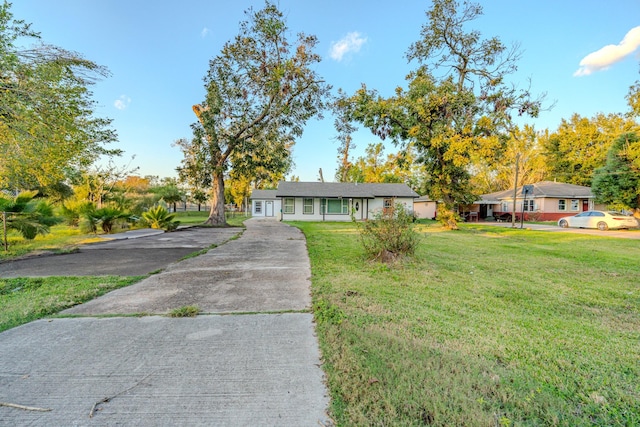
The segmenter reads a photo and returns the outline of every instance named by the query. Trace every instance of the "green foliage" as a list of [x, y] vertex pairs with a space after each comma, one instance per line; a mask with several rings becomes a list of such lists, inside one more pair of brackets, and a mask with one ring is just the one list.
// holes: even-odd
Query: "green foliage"
[[193, 107], [200, 123], [193, 125], [194, 136], [191, 141], [182, 140], [178, 143], [185, 156], [179, 171], [182, 177], [193, 177], [190, 188], [210, 188], [211, 208], [209, 223], [213, 225], [224, 225], [224, 173], [254, 180], [262, 180], [286, 173], [291, 165], [291, 149], [295, 141], [302, 134], [306, 121], [322, 112], [330, 88], [314, 70], [321, 57], [313, 52], [318, 42], [316, 37], [300, 34], [295, 42], [288, 41], [288, 31], [284, 16], [275, 5], [267, 1], [263, 9], [256, 11], [250, 9], [246, 12], [247, 20], [241, 23], [239, 33], [234, 40], [225, 43], [220, 54], [211, 60], [205, 83], [207, 93], [204, 103]]
[[[473, 162], [479, 160], [494, 161], [502, 155], [509, 134], [514, 127], [512, 114], [538, 116], [541, 100], [533, 100], [528, 91], [520, 91], [506, 81], [506, 77], [514, 72], [519, 55], [516, 49], [510, 50], [496, 38], [482, 40], [478, 31], [467, 31], [468, 23], [482, 14], [482, 7], [466, 2], [461, 5], [454, 0], [436, 0], [427, 14], [428, 22], [422, 28], [420, 40], [411, 46], [407, 55], [409, 59], [418, 61], [420, 66], [407, 76], [408, 89], [397, 88], [394, 97], [382, 98], [376, 90], [370, 90], [364, 85], [351, 97], [341, 96], [337, 103], [337, 108], [344, 110], [344, 116], [365, 126], [382, 139], [389, 139], [405, 151], [409, 145], [417, 150], [417, 160], [424, 165], [427, 194], [434, 200], [441, 200], [449, 211], [459, 204], [468, 204], [475, 201], [470, 172]], [[436, 69], [443, 69], [443, 73], [437, 75], [432, 72]]]
[[183, 306], [178, 308], [171, 310], [168, 315], [170, 317], [176, 318], [189, 317], [193, 317], [197, 316], [199, 312], [199, 308], [196, 306]]
[[618, 114], [610, 114], [606, 115], [601, 113], [596, 115], [591, 119], [575, 114], [568, 120], [563, 119], [557, 130], [543, 139], [543, 146], [546, 160], [549, 170], [548, 178], [572, 184], [590, 186], [596, 169], [602, 167], [607, 159], [607, 155], [615, 140], [625, 133], [640, 131], [637, 123]]
[[374, 214], [373, 220], [368, 220], [358, 224], [362, 244], [368, 259], [382, 262], [391, 263], [396, 261], [404, 257], [413, 255], [419, 242], [419, 234], [415, 232], [413, 224], [414, 220], [412, 213], [407, 210], [402, 204], [397, 204]]
[[54, 314], [62, 310], [87, 301], [118, 288], [129, 285], [141, 279], [141, 277], [123, 277], [107, 276], [105, 277], [59, 277], [0, 279], [0, 332], [19, 325]]
[[113, 207], [104, 207], [99, 209], [90, 209], [84, 212], [80, 224], [81, 231], [88, 233], [96, 233], [100, 227], [104, 233], [110, 233], [116, 223], [129, 217], [129, 213]]
[[605, 166], [596, 170], [593, 178], [592, 190], [600, 202], [612, 205], [620, 205], [627, 209], [640, 210], [640, 133], [630, 133], [621, 136], [615, 140], [608, 153]]
[[74, 199], [68, 200], [63, 203], [60, 208], [60, 214], [64, 219], [67, 225], [75, 227], [79, 226], [80, 221], [86, 214], [91, 212], [95, 210], [95, 205], [93, 202], [85, 201], [81, 201], [76, 198]]
[[164, 185], [153, 187], [150, 190], [151, 193], [155, 194], [158, 200], [162, 200], [166, 203], [174, 206], [174, 212], [175, 210], [175, 204], [183, 200], [185, 196], [184, 191], [179, 188], [175, 183], [169, 183]]
[[454, 210], [448, 209], [441, 205], [438, 209], [437, 213], [436, 220], [447, 229], [451, 230], [455, 230], [459, 228], [457, 224], [461, 219], [458, 213]]
[[46, 44], [41, 44], [24, 49], [16, 45], [18, 40], [38, 40], [40, 36], [22, 21], [13, 19], [9, 3], [5, 1], [0, 6], [0, 187], [15, 190], [50, 187], [64, 181], [69, 170], [88, 167], [101, 154], [119, 154], [120, 150], [107, 150], [102, 146], [116, 139], [115, 132], [109, 128], [111, 120], [94, 117], [95, 103], [88, 88], [97, 78], [108, 76], [108, 70], [83, 58], [79, 54]]
[[53, 212], [53, 208], [46, 201], [33, 199], [39, 192], [35, 191], [23, 192], [14, 197], [4, 196], [0, 192], [0, 212], [6, 212], [7, 230], [17, 230], [25, 239], [30, 240], [34, 239], [38, 235], [46, 235], [49, 231], [49, 227], [59, 222]]
[[169, 231], [175, 230], [181, 222], [175, 220], [176, 215], [171, 213], [164, 207], [160, 205], [151, 208], [147, 211], [142, 213], [142, 224], [155, 229], [163, 229]]

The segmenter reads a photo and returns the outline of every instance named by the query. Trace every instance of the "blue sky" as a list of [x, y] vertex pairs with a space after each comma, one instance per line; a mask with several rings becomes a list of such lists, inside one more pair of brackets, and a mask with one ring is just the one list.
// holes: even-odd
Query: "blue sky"
[[[193, 0], [186, 2], [159, 0], [13, 0], [12, 12], [15, 18], [30, 22], [45, 42], [79, 52], [87, 58], [110, 69], [112, 76], [92, 87], [100, 116], [112, 118], [120, 141], [113, 146], [126, 151], [120, 163], [139, 167], [138, 175], [174, 176], [183, 155], [172, 144], [175, 140], [191, 136], [190, 124], [196, 121], [191, 106], [204, 100], [203, 78], [208, 68], [208, 61], [219, 54], [223, 44], [236, 36], [246, 8], [263, 8], [263, 0]], [[485, 14], [471, 24], [486, 37], [498, 36], [505, 44], [519, 43], [523, 53], [517, 74], [511, 78], [521, 88], [528, 87], [530, 78], [532, 93], [547, 93], [547, 104], [556, 103], [554, 108], [529, 121], [537, 129], [554, 131], [563, 118], [568, 120], [574, 112], [590, 118], [598, 112], [615, 113], [628, 111], [625, 99], [629, 87], [640, 78], [640, 0], [540, 0], [534, 1], [492, 0], [481, 2]], [[404, 77], [416, 64], [407, 62], [405, 54], [411, 43], [418, 40], [431, 1], [404, 0], [395, 2], [372, 0], [281, 0], [276, 3], [286, 16], [292, 39], [300, 31], [317, 36], [320, 42], [317, 52], [324, 58], [317, 70], [335, 89], [341, 88], [351, 93], [363, 83], [389, 97], [397, 86], [406, 87]], [[324, 120], [312, 120], [294, 147], [295, 169], [291, 172], [304, 181], [316, 181], [321, 167], [326, 180], [332, 180], [337, 166], [337, 147], [332, 117], [326, 116]], [[377, 141], [367, 130], [355, 134], [356, 156], [361, 155], [367, 144]]]

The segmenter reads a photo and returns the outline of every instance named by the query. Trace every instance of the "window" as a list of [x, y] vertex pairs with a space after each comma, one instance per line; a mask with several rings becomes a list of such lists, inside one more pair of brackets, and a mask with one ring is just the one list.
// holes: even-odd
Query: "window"
[[348, 214], [348, 199], [323, 199], [324, 212], [328, 214]]
[[535, 210], [535, 205], [534, 200], [526, 200], [525, 199], [523, 209], [524, 207], [524, 211], [528, 211], [531, 212]]
[[304, 198], [303, 201], [303, 214], [313, 214], [314, 212], [314, 207], [313, 205], [314, 199], [310, 198]]
[[254, 207], [255, 214], [261, 214], [262, 212], [262, 201], [255, 201], [255, 209]]
[[392, 207], [392, 199], [390, 198], [384, 198], [383, 203], [383, 208], [386, 210]]
[[295, 212], [295, 199], [293, 198], [285, 198], [284, 201], [284, 207], [283, 212], [286, 214], [294, 214]]
[[566, 200], [562, 199], [558, 200], [558, 211], [566, 211]]
[[579, 200], [573, 199], [571, 201], [571, 211], [578, 211], [579, 209]]

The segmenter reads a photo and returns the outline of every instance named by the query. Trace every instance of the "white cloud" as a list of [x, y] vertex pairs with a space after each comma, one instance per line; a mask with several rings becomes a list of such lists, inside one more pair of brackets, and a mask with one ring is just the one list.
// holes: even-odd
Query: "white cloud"
[[640, 25], [630, 30], [619, 44], [615, 45], [607, 45], [596, 51], [589, 54], [582, 59], [580, 63], [580, 67], [574, 74], [574, 76], [586, 76], [598, 71], [606, 70], [611, 65], [623, 59], [637, 50], [640, 46]]
[[131, 98], [130, 98], [125, 95], [121, 95], [115, 102], [114, 100], [114, 107], [119, 110], [122, 110], [126, 109], [131, 102]]
[[362, 37], [360, 33], [356, 32], [350, 32], [345, 37], [338, 41], [331, 44], [330, 53], [331, 58], [337, 61], [341, 61], [345, 55], [351, 53], [355, 53], [359, 52], [361, 47], [367, 42], [367, 37]]
[[206, 27], [204, 27], [201, 32], [201, 38], [205, 38], [211, 31]]

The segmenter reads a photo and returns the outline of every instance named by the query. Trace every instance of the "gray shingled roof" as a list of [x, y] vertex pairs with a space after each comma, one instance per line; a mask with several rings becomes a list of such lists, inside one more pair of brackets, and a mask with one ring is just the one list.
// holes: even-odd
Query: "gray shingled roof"
[[[542, 181], [533, 185], [533, 198], [553, 197], [552, 198], [582, 199], [595, 197], [592, 192], [590, 187], [571, 184], [553, 182], [549, 181]], [[513, 198], [513, 189], [481, 195], [481, 200], [485, 202], [497, 201]], [[517, 198], [523, 197], [522, 193], [523, 185], [517, 189]], [[531, 195], [526, 196], [531, 198]]]
[[252, 192], [250, 199], [269, 200], [274, 200], [278, 197], [276, 196], [277, 190], [263, 190], [254, 189]]
[[404, 197], [413, 198], [418, 197], [418, 194], [405, 184], [387, 183], [346, 183], [324, 182], [299, 182], [281, 181], [278, 186], [277, 197], [301, 197], [348, 198], [368, 198], [370, 199], [378, 197]]

